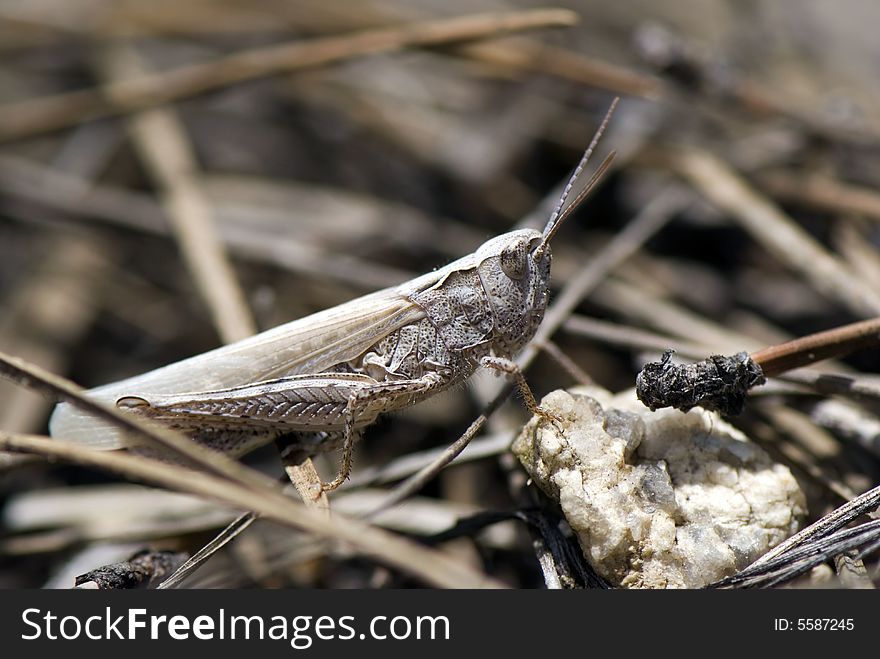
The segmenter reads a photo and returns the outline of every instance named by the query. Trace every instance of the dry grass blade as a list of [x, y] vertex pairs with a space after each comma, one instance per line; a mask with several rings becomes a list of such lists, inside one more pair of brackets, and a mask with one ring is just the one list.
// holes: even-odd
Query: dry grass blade
[[639, 320], [647, 325], [680, 338], [691, 344], [697, 343], [712, 346], [715, 351], [722, 353], [734, 353], [740, 350], [753, 350], [763, 347], [761, 343], [721, 325], [670, 300], [650, 293], [638, 285], [614, 278], [604, 280], [590, 299], [627, 317]]
[[195, 64], [166, 72], [151, 74], [91, 89], [24, 101], [0, 108], [0, 141], [18, 139], [119, 112], [132, 111], [177, 100], [252, 79], [321, 66], [354, 58], [394, 51], [409, 47], [425, 47], [487, 38], [525, 30], [572, 25], [577, 21], [577, 14], [565, 9], [537, 9], [474, 15], [413, 23], [398, 27], [365, 31], [351, 35], [290, 43], [242, 52], [204, 64]]
[[770, 201], [750, 186], [728, 165], [706, 151], [688, 149], [675, 152], [670, 159], [672, 167], [689, 180], [714, 203], [734, 217], [775, 256], [802, 274], [823, 295], [843, 303], [855, 314], [869, 317], [880, 315], [880, 295], [858, 283], [858, 279], [847, 267], [827, 251]]
[[[447, 447], [442, 447], [405, 455], [380, 465], [360, 469], [353, 474], [352, 478], [340, 487], [340, 492], [365, 486], [391, 483], [408, 477], [441, 457]], [[501, 454], [509, 448], [511, 438], [505, 433], [486, 435], [471, 441], [468, 445], [454, 460], [456, 464], [468, 461], [474, 461]]]
[[768, 447], [784, 456], [788, 462], [810, 477], [830, 495], [828, 500], [845, 502], [856, 498], [856, 490], [850, 487], [838, 475], [841, 466], [836, 458], [840, 452], [840, 445], [829, 436], [827, 432], [813, 424], [807, 416], [793, 409], [784, 406], [776, 407], [764, 403], [759, 411], [760, 415], [767, 419], [778, 436], [783, 441], [779, 441]]
[[94, 451], [69, 442], [37, 436], [0, 433], [0, 450], [35, 453], [50, 459], [70, 461], [85, 466], [107, 470], [163, 487], [208, 498], [239, 509], [251, 510], [265, 518], [291, 528], [300, 529], [331, 539], [349, 543], [361, 554], [375, 558], [438, 587], [457, 588], [500, 587], [500, 583], [439, 552], [427, 549], [403, 538], [369, 526], [360, 521], [337, 514], [332, 517], [291, 500], [276, 489], [254, 489], [213, 475], [128, 454]]
[[[223, 342], [230, 343], [249, 337], [257, 332], [257, 327], [215, 224], [210, 202], [202, 184], [197, 161], [183, 124], [171, 108], [160, 106], [133, 114], [129, 120], [129, 131], [140, 153], [160, 187], [163, 203], [171, 222], [175, 236], [196, 286], [207, 305]], [[111, 81], [120, 81], [143, 74], [144, 66], [134, 50], [124, 46], [118, 46], [105, 53], [102, 65]], [[299, 474], [294, 483], [301, 483], [305, 474], [313, 475], [313, 483], [321, 484], [310, 458], [306, 458], [302, 468], [290, 467]], [[300, 489], [306, 503], [313, 501]], [[323, 503], [325, 507], [329, 505], [325, 497]]]
[[877, 543], [880, 536], [880, 520], [874, 520], [853, 528], [839, 530], [826, 536], [821, 536], [801, 545], [791, 548], [783, 554], [779, 554], [757, 566], [754, 564], [737, 574], [710, 585], [709, 588], [768, 588], [788, 582], [805, 573], [814, 567], [842, 554], [861, 549], [860, 555], [865, 555], [878, 549]]
[[535, 337], [536, 347], [526, 347], [518, 361], [522, 367], [533, 359], [539, 349], [540, 342], [548, 340], [573, 312], [578, 305], [607, 274], [631, 256], [681, 210], [687, 202], [676, 188], [669, 188], [645, 206], [613, 239], [602, 252], [589, 262], [563, 289], [548, 312]]
[[360, 551], [442, 587], [479, 587], [497, 585], [494, 581], [434, 552], [428, 553], [405, 540], [371, 528], [358, 521], [350, 528], [346, 519], [337, 515], [330, 519], [325, 512], [306, 508], [284, 496], [276, 483], [224, 456], [199, 447], [185, 438], [84, 398], [74, 385], [0, 352], [0, 372], [13, 379], [65, 400], [192, 460], [198, 465], [217, 473], [220, 477], [131, 455], [91, 451], [75, 444], [45, 438], [6, 435], [0, 439], [0, 451], [24, 451], [104, 469], [180, 491], [205, 496], [238, 508], [252, 511], [274, 521], [353, 544]]
[[872, 514], [880, 505], [880, 487], [875, 487], [846, 503], [774, 548], [752, 564], [749, 569], [756, 568], [766, 564], [773, 559], [816, 538], [822, 538], [836, 531], [863, 514]]
[[[175, 570], [173, 574], [163, 581], [157, 588], [173, 588], [179, 585], [221, 549], [252, 525], [260, 517], [252, 511], [240, 516], [226, 527]], [[329, 515], [330, 511], [329, 498], [321, 486], [321, 480], [311, 458], [301, 463], [295, 463], [286, 459], [284, 446], [276, 442], [289, 479], [305, 505]]]
[[200, 549], [182, 564], [176, 570], [157, 586], [157, 589], [171, 589], [177, 587], [187, 578], [206, 562], [217, 552], [237, 537], [257, 520], [258, 516], [252, 511], [241, 515], [232, 522], [208, 543]]
[[[156, 107], [132, 115], [129, 122], [129, 132], [141, 156], [158, 184], [163, 202], [182, 253], [195, 283], [211, 314], [223, 342], [230, 343], [256, 334], [257, 328], [215, 226], [210, 204], [201, 184], [198, 165], [183, 124], [171, 108]], [[101, 64], [112, 84], [144, 74], [144, 65], [132, 48], [118, 46], [107, 51]]]

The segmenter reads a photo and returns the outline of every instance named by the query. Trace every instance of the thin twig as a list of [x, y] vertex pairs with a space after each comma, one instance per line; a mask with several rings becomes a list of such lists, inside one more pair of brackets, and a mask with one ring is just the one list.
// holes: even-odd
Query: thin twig
[[603, 281], [591, 296], [591, 302], [598, 303], [607, 308], [616, 315], [638, 320], [649, 326], [681, 338], [691, 345], [695, 344], [710, 345], [716, 351], [723, 353], [760, 349], [765, 343], [736, 332], [729, 327], [718, 324], [672, 300], [648, 291], [642, 286], [614, 277], [609, 277]]
[[817, 393], [825, 395], [836, 395], [845, 396], [854, 400], [868, 400], [880, 403], [880, 381], [876, 377], [846, 373], [817, 372], [803, 369], [783, 373], [779, 378], [795, 384], [809, 387]]
[[322, 486], [322, 481], [311, 458], [300, 459], [285, 452], [282, 442], [275, 440], [284, 466], [284, 470], [290, 482], [299, 494], [305, 505], [313, 507], [322, 511], [327, 515], [330, 511], [330, 502], [327, 493]]
[[835, 357], [841, 357], [862, 349], [877, 346], [880, 342], [880, 318], [875, 318], [800, 337], [785, 343], [772, 346], [751, 353], [751, 357], [762, 369], [765, 376], [770, 377], [823, 360]]
[[[216, 535], [185, 562], [177, 568], [173, 574], [160, 584], [157, 588], [172, 588], [178, 585], [203, 565], [217, 552], [237, 537], [253, 524], [260, 517], [255, 513], [249, 512], [241, 515]], [[330, 514], [330, 499], [320, 486], [322, 482], [315, 468], [313, 461], [309, 458], [297, 463], [287, 459], [283, 446], [276, 441], [286, 474], [290, 482], [306, 506], [319, 510], [325, 514]]]
[[[595, 256], [576, 276], [567, 283], [547, 313], [534, 338], [539, 344], [549, 339], [584, 299], [607, 274], [635, 253], [677, 213], [690, 202], [676, 186], [666, 189], [640, 210], [600, 253]], [[522, 367], [531, 362], [538, 351], [537, 347], [527, 346], [516, 362]]]
[[537, 345], [543, 352], [554, 361], [577, 383], [581, 385], [588, 385], [593, 383], [593, 379], [571, 358], [553, 341], [548, 340]]
[[[855, 498], [856, 492], [840, 478], [839, 470], [835, 468], [835, 456], [830, 454], [824, 445], [833, 442], [833, 449], [839, 449], [839, 445], [830, 438], [825, 430], [817, 426], [805, 415], [793, 409], [783, 406], [762, 405], [758, 409], [759, 413], [767, 419], [776, 436], [771, 448], [779, 452], [788, 464], [793, 465], [812, 478], [830, 493], [844, 502]], [[777, 441], [784, 437], [787, 441]]]
[[640, 400], [651, 409], [671, 407], [686, 411], [696, 406], [718, 411], [727, 415], [737, 415], [741, 413], [748, 390], [765, 383], [767, 377], [782, 375], [790, 370], [812, 364], [818, 361], [843, 356], [860, 349], [880, 345], [880, 319], [873, 319], [802, 337], [754, 352], [750, 355], [743, 351], [729, 357], [715, 354], [691, 364], [676, 364], [671, 362], [672, 351], [667, 350], [660, 361], [646, 364], [636, 378], [636, 391]]
[[[447, 447], [438, 447], [401, 456], [380, 465], [359, 469], [338, 490], [343, 491], [373, 485], [389, 483], [403, 479], [415, 473], [441, 456]], [[471, 441], [463, 452], [457, 456], [453, 463], [457, 464], [498, 455], [509, 449], [511, 439], [507, 432], [482, 436]]]

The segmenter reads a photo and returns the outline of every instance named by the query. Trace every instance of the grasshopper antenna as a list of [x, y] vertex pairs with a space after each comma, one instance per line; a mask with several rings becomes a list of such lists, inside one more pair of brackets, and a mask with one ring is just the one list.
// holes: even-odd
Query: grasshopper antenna
[[574, 212], [580, 204], [592, 191], [608, 169], [617, 152], [610, 153], [606, 158], [571, 204], [563, 208], [577, 180], [589, 161], [593, 152], [607, 127], [620, 99], [616, 97], [612, 102], [601, 123], [577, 166], [570, 177], [545, 227], [542, 240], [536, 251], [536, 256], [540, 254], [555, 234], [562, 222]]

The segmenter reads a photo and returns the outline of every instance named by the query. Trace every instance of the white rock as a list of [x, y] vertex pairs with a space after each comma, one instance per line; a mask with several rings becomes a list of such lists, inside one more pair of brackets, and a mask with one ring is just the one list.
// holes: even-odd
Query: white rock
[[805, 497], [787, 467], [773, 462], [768, 454], [716, 414], [696, 408], [687, 413], [669, 409], [651, 412], [639, 403], [632, 391], [613, 397], [606, 391], [589, 388], [589, 396], [576, 390], [551, 392], [540, 405], [562, 417], [561, 430], [553, 423], [533, 418], [514, 443], [513, 450], [533, 479], [547, 494], [557, 499], [587, 558], [597, 571], [612, 583], [631, 588], [697, 588], [736, 572], [797, 531], [806, 513]]

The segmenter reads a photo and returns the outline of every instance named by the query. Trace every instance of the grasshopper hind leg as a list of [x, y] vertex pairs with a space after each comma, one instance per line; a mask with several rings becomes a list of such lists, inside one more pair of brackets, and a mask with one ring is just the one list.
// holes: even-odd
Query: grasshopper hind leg
[[336, 490], [349, 476], [351, 471], [353, 451], [354, 445], [359, 438], [361, 433], [358, 430], [351, 433], [342, 433], [341, 436], [343, 441], [342, 452], [342, 456], [340, 469], [335, 478], [329, 482], [322, 483], [322, 491], [326, 492]]
[[286, 433], [276, 439], [276, 444], [279, 448], [282, 460], [286, 464], [300, 464], [309, 458], [341, 447], [343, 453], [339, 471], [332, 481], [322, 482], [321, 487], [322, 491], [332, 491], [339, 487], [350, 475], [354, 445], [359, 439], [362, 434], [361, 430], [352, 429], [348, 432], [344, 431], [327, 431], [308, 433]]
[[410, 403], [417, 398], [448, 384], [450, 380], [435, 372], [430, 372], [417, 379], [383, 382], [355, 389], [350, 395], [343, 414], [344, 426], [342, 448], [342, 464], [339, 472], [332, 482], [322, 484], [322, 488], [325, 492], [335, 490], [347, 479], [350, 473], [354, 445], [362, 433], [355, 423], [358, 416], [368, 410], [387, 411], [404, 407], [400, 400]]

